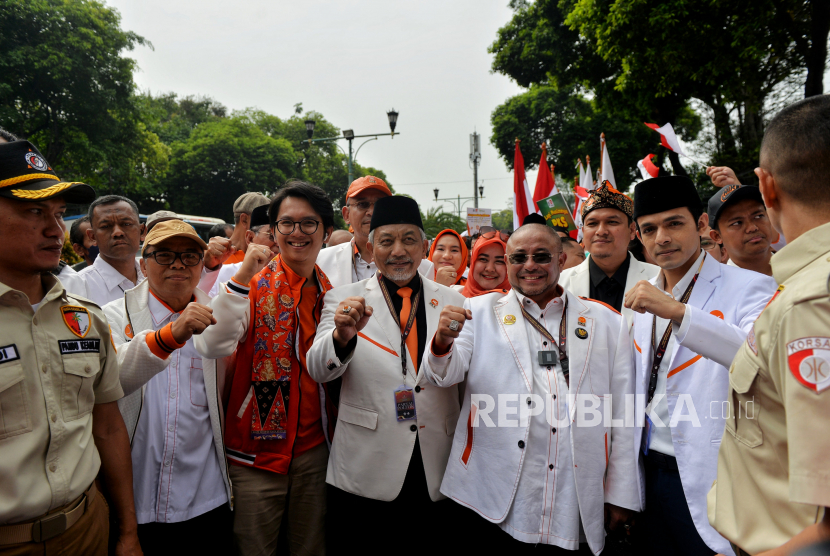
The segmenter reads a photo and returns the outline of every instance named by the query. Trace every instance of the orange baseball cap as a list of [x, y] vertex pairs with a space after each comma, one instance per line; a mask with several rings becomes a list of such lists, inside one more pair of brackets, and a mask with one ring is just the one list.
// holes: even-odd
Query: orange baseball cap
[[364, 176], [353, 181], [349, 187], [346, 196], [347, 199], [357, 195], [366, 190], [371, 189], [375, 189], [391, 197], [392, 193], [385, 182], [380, 178], [373, 176]]

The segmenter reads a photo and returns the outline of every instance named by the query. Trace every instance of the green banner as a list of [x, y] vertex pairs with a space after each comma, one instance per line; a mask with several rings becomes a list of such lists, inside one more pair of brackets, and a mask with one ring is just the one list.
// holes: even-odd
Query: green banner
[[561, 193], [557, 193], [549, 197], [542, 199], [536, 203], [548, 226], [566, 228], [570, 232], [577, 229], [567, 203]]

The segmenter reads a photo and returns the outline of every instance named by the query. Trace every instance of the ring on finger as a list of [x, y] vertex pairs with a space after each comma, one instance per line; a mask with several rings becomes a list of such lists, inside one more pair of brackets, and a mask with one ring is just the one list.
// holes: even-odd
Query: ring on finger
[[342, 312], [344, 315], [348, 315], [350, 312], [352, 308], [348, 305], [343, 307]]
[[449, 324], [449, 329], [452, 331], [458, 331], [460, 323], [456, 320], [451, 320]]

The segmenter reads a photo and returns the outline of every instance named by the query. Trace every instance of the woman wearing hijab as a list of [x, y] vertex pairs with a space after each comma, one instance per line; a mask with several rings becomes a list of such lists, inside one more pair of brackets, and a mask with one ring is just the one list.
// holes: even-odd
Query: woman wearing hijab
[[472, 252], [472, 261], [468, 279], [461, 293], [466, 297], [470, 298], [496, 291], [506, 292], [510, 289], [504, 257], [506, 250], [506, 245], [496, 232], [482, 234], [480, 239], [476, 242]]
[[435, 276], [434, 280], [440, 284], [459, 290], [466, 284], [467, 280], [463, 275], [467, 267], [468, 251], [466, 244], [461, 236], [453, 230], [445, 229], [438, 234], [432, 244], [428, 258], [435, 265]]

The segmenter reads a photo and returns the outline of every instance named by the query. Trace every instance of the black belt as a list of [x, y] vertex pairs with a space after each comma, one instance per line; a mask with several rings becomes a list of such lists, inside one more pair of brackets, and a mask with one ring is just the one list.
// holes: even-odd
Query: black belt
[[677, 461], [675, 457], [660, 453], [650, 449], [648, 453], [645, 457], [647, 462], [660, 469], [674, 471], [678, 471]]

